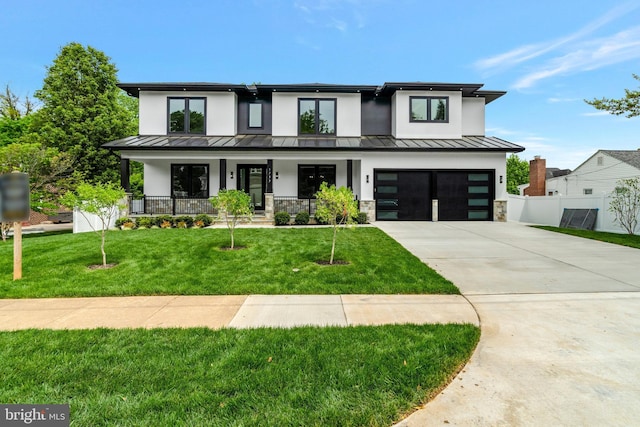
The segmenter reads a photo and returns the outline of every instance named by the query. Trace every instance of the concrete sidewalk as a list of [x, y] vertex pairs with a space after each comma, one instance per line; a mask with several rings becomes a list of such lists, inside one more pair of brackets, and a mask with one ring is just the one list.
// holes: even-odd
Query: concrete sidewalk
[[0, 330], [15, 330], [33, 328], [64, 329], [79, 329], [103, 327], [114, 328], [205, 327], [216, 328], [292, 327], [306, 325], [327, 326], [374, 325], [412, 323], [416, 324], [437, 323], [464, 323], [479, 324], [478, 316], [473, 308], [465, 298], [459, 295], [251, 295], [247, 296], [154, 296], [83, 298], [4, 299], [0, 301]]

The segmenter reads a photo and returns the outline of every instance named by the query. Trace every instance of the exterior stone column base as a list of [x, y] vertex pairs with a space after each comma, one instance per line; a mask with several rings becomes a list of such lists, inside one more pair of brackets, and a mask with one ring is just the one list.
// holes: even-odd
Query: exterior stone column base
[[507, 200], [494, 200], [493, 209], [493, 221], [500, 222], [507, 222]]
[[265, 208], [264, 212], [265, 216], [266, 219], [273, 220], [274, 218], [274, 197], [273, 193], [265, 193]]
[[367, 221], [371, 223], [375, 221], [376, 217], [376, 205], [375, 200], [360, 200], [360, 211], [366, 213], [367, 215]]
[[437, 222], [438, 220], [438, 201], [437, 199], [433, 199], [432, 202], [432, 220], [433, 222]]

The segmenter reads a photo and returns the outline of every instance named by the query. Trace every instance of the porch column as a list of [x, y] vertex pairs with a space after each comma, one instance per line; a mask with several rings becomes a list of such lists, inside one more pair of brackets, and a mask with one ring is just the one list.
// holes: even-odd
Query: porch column
[[220, 159], [219, 162], [219, 172], [220, 190], [222, 190], [226, 189], [226, 159]]
[[353, 162], [350, 158], [348, 161], [347, 159], [347, 188], [351, 189], [352, 191], [353, 185]]
[[127, 193], [131, 193], [130, 186], [130, 160], [121, 158], [120, 166], [121, 180], [121, 186]]
[[267, 162], [266, 179], [266, 193], [273, 193], [273, 160], [268, 158]]

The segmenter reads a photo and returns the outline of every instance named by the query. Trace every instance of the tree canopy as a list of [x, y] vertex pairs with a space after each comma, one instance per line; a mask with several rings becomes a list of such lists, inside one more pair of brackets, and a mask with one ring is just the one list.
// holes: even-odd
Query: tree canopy
[[85, 47], [78, 43], [70, 43], [62, 48], [47, 71], [42, 89], [36, 91], [35, 95], [42, 103], [42, 108], [37, 111], [34, 125], [38, 139], [45, 145], [57, 148], [76, 158], [75, 168], [88, 180], [94, 182], [117, 182], [119, 177], [119, 159], [107, 150], [100, 148], [103, 143], [137, 133], [135, 117], [119, 95], [120, 90], [117, 86], [117, 68], [104, 53], [90, 46]]
[[[629, 118], [640, 116], [640, 90], [633, 90], [625, 89], [625, 94], [624, 98], [614, 99], [603, 98], [590, 100], [585, 100], [585, 102], [599, 110], [607, 111], [615, 115], [621, 115], [625, 114]], [[640, 81], [640, 76], [633, 73], [633, 78]]]
[[529, 162], [512, 153], [507, 159], [506, 165], [507, 177], [507, 192], [510, 194], [519, 195], [518, 186], [529, 182]]

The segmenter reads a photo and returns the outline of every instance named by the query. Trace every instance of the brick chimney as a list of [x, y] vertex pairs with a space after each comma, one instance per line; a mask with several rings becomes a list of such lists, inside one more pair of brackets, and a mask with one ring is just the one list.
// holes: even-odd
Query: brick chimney
[[524, 190], [524, 195], [533, 196], [546, 196], [546, 160], [539, 157], [541, 156], [535, 156], [534, 160], [530, 161], [529, 183], [529, 187]]

